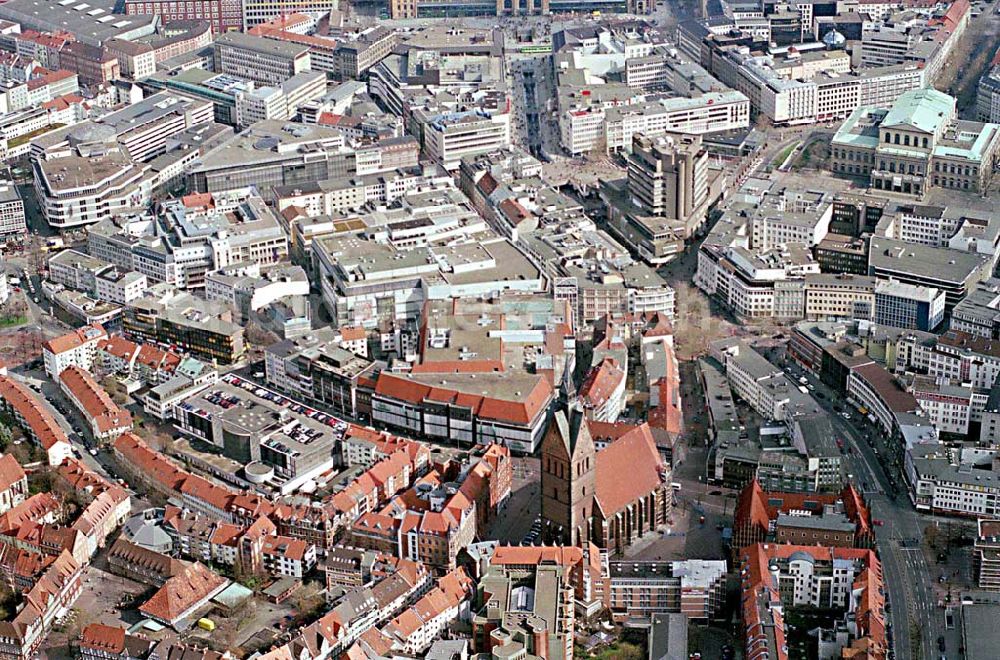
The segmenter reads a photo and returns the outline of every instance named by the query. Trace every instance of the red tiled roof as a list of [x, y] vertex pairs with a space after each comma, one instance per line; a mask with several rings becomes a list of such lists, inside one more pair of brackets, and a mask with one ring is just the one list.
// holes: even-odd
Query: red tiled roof
[[351, 529], [356, 532], [361, 532], [367, 535], [372, 535], [383, 536], [395, 540], [396, 536], [396, 530], [400, 527], [401, 521], [391, 516], [374, 512], [368, 512], [360, 517], [351, 525]]
[[647, 421], [652, 428], [665, 431], [671, 434], [680, 434], [683, 429], [683, 418], [681, 410], [675, 402], [679, 394], [678, 388], [670, 383], [668, 379], [664, 378], [659, 380], [654, 386], [659, 390], [659, 405], [651, 409], [647, 417]]
[[437, 585], [411, 607], [392, 620], [385, 626], [384, 631], [400, 640], [406, 640], [420, 630], [423, 626], [449, 609], [457, 606], [471, 591], [472, 581], [460, 566], [439, 579]]
[[227, 580], [199, 563], [195, 563], [185, 568], [183, 572], [167, 580], [159, 590], [139, 608], [141, 613], [163, 622], [174, 623], [190, 609], [226, 584]]
[[164, 351], [154, 346], [147, 344], [143, 344], [136, 358], [136, 362], [154, 370], [160, 369], [162, 366], [171, 362], [170, 357], [172, 355], [169, 351]]
[[49, 516], [59, 513], [62, 508], [60, 502], [47, 492], [40, 492], [30, 497], [20, 504], [0, 515], [0, 533], [7, 534], [20, 528], [27, 522], [38, 522]]
[[94, 423], [100, 433], [106, 432], [114, 429], [131, 428], [132, 424], [131, 412], [118, 407], [113, 401], [110, 396], [93, 378], [89, 373], [74, 365], [70, 365], [59, 374], [59, 378], [65, 387], [78, 403], [87, 418]]
[[648, 425], [642, 424], [626, 434], [596, 454], [595, 496], [605, 517], [609, 518], [629, 504], [660, 487], [663, 483], [662, 462]]
[[64, 110], [70, 107], [69, 102], [62, 98], [57, 98], [42, 103], [42, 108], [47, 109]]
[[85, 627], [81, 634], [80, 647], [84, 649], [117, 655], [122, 653], [125, 649], [125, 629], [96, 623], [92, 623]]
[[590, 369], [580, 389], [579, 395], [586, 406], [593, 407], [599, 407], [605, 403], [619, 386], [624, 382], [626, 375], [613, 357], [605, 357], [600, 363]]
[[356, 327], [346, 326], [339, 329], [343, 341], [355, 341], [365, 339], [367, 336], [365, 329], [361, 327]]
[[816, 516], [822, 514], [823, 506], [832, 505], [839, 501], [844, 505], [844, 513], [849, 520], [856, 525], [856, 534], [871, 533], [871, 515], [861, 495], [850, 483], [838, 494], [830, 493], [801, 493], [773, 491], [763, 491], [758, 481], [754, 479], [744, 487], [739, 496], [734, 514], [734, 528], [741, 529], [756, 527], [759, 534], [756, 538], [763, 538], [769, 530], [771, 521], [777, 519], [779, 513], [787, 513], [791, 511], [814, 511]]
[[129, 494], [118, 486], [113, 486], [99, 494], [90, 502], [74, 523], [72, 527], [86, 536], [91, 536], [105, 528], [104, 524], [118, 511], [118, 507], [129, 500]]
[[409, 456], [403, 451], [396, 451], [386, 458], [378, 462], [369, 469], [367, 473], [376, 483], [383, 486], [392, 478], [398, 476], [403, 476], [410, 465]]
[[53, 611], [58, 601], [59, 594], [66, 590], [70, 582], [80, 578], [80, 566], [67, 551], [63, 551], [49, 567], [43, 575], [23, 598], [23, 606], [10, 621], [0, 623], [3, 636], [15, 639], [17, 644], [22, 644], [26, 641], [30, 630], [36, 629], [42, 625], [41, 620]]
[[531, 391], [516, 400], [505, 400], [487, 396], [464, 393], [444, 386], [432, 386], [398, 375], [383, 371], [379, 376], [376, 387], [377, 393], [413, 403], [420, 403], [426, 400], [454, 403], [469, 407], [477, 417], [529, 425], [551, 400], [552, 387], [544, 377], [538, 376]]
[[130, 362], [140, 348], [139, 345], [120, 336], [116, 335], [103, 340], [99, 341], [97, 346], [99, 351], [102, 351], [114, 357], [122, 359]]
[[65, 433], [54, 418], [30, 391], [26, 386], [10, 377], [0, 375], [0, 396], [26, 423], [41, 446], [48, 451], [59, 442], [68, 445], [68, 439]]
[[217, 509], [226, 511], [233, 495], [230, 491], [202, 477], [195, 475], [190, 475], [184, 481], [179, 489], [182, 494], [208, 504]]
[[181, 199], [183, 205], [187, 208], [214, 208], [214, 198], [212, 193], [193, 193], [183, 196]]
[[250, 34], [261, 37], [284, 41], [295, 43], [319, 50], [326, 50], [333, 51], [336, 47], [336, 42], [332, 40], [313, 36], [299, 34], [269, 27], [265, 25], [258, 25], [250, 30]]
[[[46, 341], [43, 345], [43, 349], [54, 354], [60, 354], [67, 351], [75, 349], [83, 345], [88, 341], [96, 340], [107, 338], [107, 333], [100, 324], [87, 325], [66, 334]], [[88, 335], [94, 335], [89, 338]]]
[[209, 543], [220, 546], [235, 547], [236, 543], [243, 533], [242, 527], [229, 523], [220, 522], [216, 526], [211, 535]]
[[249, 30], [248, 33], [253, 34], [258, 34], [254, 31], [259, 27], [263, 27], [282, 30], [292, 27], [305, 26], [311, 24], [312, 20], [309, 16], [299, 13], [290, 13], [292, 14], [283, 15], [276, 17]]
[[651, 326], [642, 333], [644, 338], [673, 336], [673, 326], [670, 320], [665, 313], [658, 311], [649, 317], [648, 322]]
[[[842, 548], [758, 543], [744, 549], [743, 606], [744, 628], [748, 637], [747, 643], [757, 641], [745, 656], [753, 658], [762, 657], [752, 651], [764, 639], [763, 628], [767, 623], [761, 619], [761, 609], [767, 609], [775, 618], [774, 632], [782, 651], [777, 658], [788, 658], [784, 643], [784, 626], [780, 611], [781, 600], [776, 581], [772, 577], [770, 566], [774, 559], [789, 559], [793, 555], [801, 553], [817, 561], [832, 562], [836, 559], [864, 562], [852, 585], [853, 590], [860, 591], [854, 615], [860, 637], [867, 638], [875, 654], [872, 658], [886, 658], [885, 619], [882, 568], [873, 551], [866, 549]], [[768, 604], [778, 604], [774, 608]]]
[[500, 203], [498, 208], [511, 225], [516, 227], [522, 222], [531, 216], [527, 209], [515, 199], [507, 198]]
[[264, 539], [262, 552], [265, 554], [280, 556], [296, 561], [303, 561], [310, 546], [311, 545], [302, 540], [284, 536], [269, 536]]
[[7, 491], [10, 487], [26, 478], [26, 474], [21, 466], [12, 454], [7, 454], [0, 457], [0, 491]]
[[495, 551], [490, 561], [491, 565], [525, 565], [556, 564], [564, 566], [573, 566], [583, 561], [583, 549], [575, 546], [554, 546], [550, 547], [536, 546], [498, 546]]
[[113, 441], [114, 450], [122, 456], [126, 462], [132, 465], [136, 471], [144, 476], [157, 482], [166, 489], [179, 492], [183, 483], [190, 475], [161, 454], [149, 448], [143, 440], [131, 433], [124, 433]]
[[487, 197], [493, 193], [497, 188], [499, 184], [490, 172], [486, 172], [479, 180], [476, 184], [476, 187], [480, 190], [483, 195]]
[[587, 420], [588, 428], [592, 437], [596, 441], [601, 440], [609, 443], [614, 441], [638, 427], [638, 425], [624, 422], [616, 422], [612, 423], [602, 422], [595, 420]]

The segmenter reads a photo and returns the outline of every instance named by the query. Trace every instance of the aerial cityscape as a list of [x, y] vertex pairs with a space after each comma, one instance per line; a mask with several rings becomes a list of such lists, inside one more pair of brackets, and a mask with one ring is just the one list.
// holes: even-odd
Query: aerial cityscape
[[1000, 0], [0, 0], [0, 660], [1000, 660]]

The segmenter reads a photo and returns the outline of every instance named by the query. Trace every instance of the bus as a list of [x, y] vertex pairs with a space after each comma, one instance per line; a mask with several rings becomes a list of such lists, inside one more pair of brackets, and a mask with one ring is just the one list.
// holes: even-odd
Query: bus
[[521, 54], [546, 54], [552, 52], [552, 47], [549, 43], [549, 45], [540, 45], [526, 46], [520, 49]]

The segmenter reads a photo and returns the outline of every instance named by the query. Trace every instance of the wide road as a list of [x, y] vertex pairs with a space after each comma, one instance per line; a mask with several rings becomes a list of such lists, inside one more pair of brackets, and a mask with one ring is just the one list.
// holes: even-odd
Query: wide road
[[[883, 461], [886, 453], [878, 454], [864, 439], [866, 422], [854, 410], [850, 421], [834, 410], [834, 405], [851, 410], [846, 404], [841, 404], [839, 395], [810, 374], [805, 374], [823, 398], [816, 397], [821, 406], [829, 412], [835, 432], [845, 440], [847, 471], [864, 492], [874, 518], [885, 523], [874, 528], [890, 604], [889, 618], [895, 655], [898, 660], [924, 658], [935, 660], [941, 656], [937, 644], [938, 636], [945, 635], [943, 610], [938, 607], [933, 585], [934, 576], [923, 551], [921, 542], [926, 521], [913, 507], [904, 491], [895, 498]], [[957, 631], [948, 631], [946, 653], [950, 657], [958, 657]], [[804, 372], [796, 368], [793, 372], [796, 378]], [[901, 483], [902, 475], [894, 475], [897, 484]]]

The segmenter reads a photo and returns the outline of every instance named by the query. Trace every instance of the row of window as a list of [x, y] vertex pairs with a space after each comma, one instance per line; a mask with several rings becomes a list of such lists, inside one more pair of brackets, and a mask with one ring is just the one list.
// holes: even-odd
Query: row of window
[[911, 143], [911, 135], [902, 135], [902, 143], [901, 140], [901, 135], [898, 133], [893, 134], [887, 131], [884, 135], [884, 143], [907, 146], [919, 146], [923, 148], [928, 148], [929, 144], [928, 138], [925, 136], [920, 139], [920, 143], [919, 145], [917, 136], [913, 136], [912, 145]]

